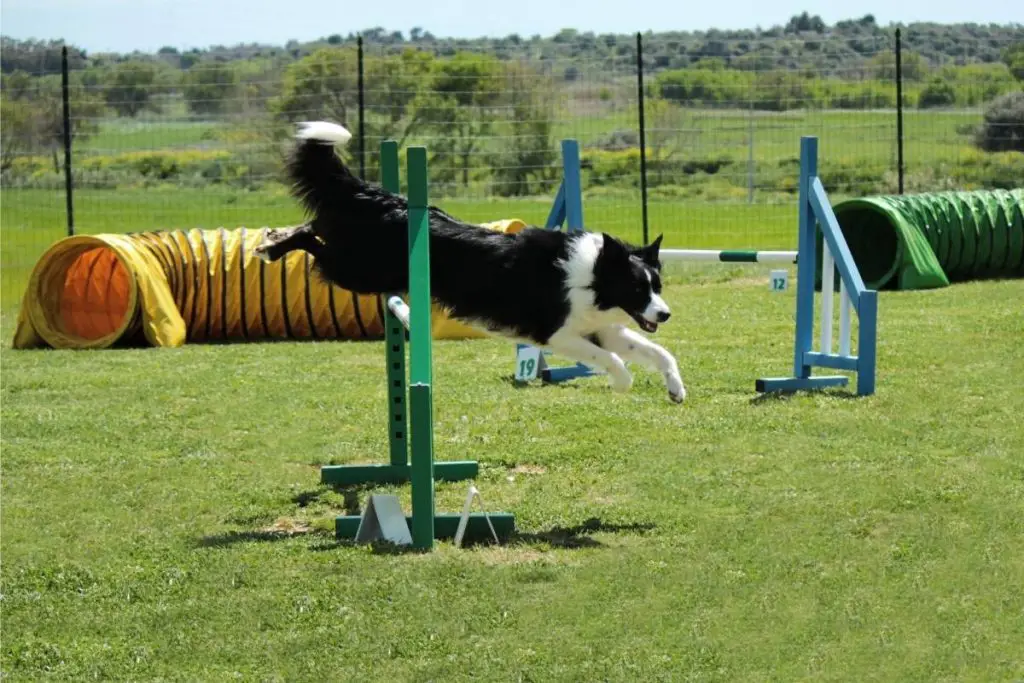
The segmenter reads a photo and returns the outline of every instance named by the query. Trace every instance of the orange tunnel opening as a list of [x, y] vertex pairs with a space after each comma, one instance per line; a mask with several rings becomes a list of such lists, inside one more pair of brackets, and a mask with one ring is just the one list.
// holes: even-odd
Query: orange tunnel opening
[[78, 338], [93, 341], [112, 335], [123, 327], [130, 303], [129, 291], [131, 280], [126, 269], [114, 251], [105, 247], [95, 247], [77, 254], [67, 268], [59, 295], [59, 308], [58, 328], [64, 334]]

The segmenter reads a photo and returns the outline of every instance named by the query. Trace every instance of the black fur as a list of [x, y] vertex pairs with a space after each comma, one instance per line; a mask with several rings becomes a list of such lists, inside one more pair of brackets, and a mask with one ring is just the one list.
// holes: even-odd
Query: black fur
[[[565, 273], [558, 263], [568, 257], [571, 243], [581, 235], [530, 227], [512, 235], [463, 222], [433, 206], [430, 210], [431, 292], [433, 299], [448, 309], [450, 316], [543, 345], [563, 325], [569, 313]], [[408, 291], [408, 215], [406, 199], [355, 177], [341, 161], [331, 143], [307, 139], [297, 141], [287, 164], [295, 195], [312, 216], [310, 222], [260, 247], [271, 261], [294, 249], [304, 249], [314, 255], [316, 269], [329, 282], [361, 294], [402, 293]], [[661, 238], [647, 247], [634, 247], [607, 235], [594, 267], [595, 304], [600, 308], [621, 307], [636, 319], [647, 303], [651, 287], [660, 292], [658, 251]]]

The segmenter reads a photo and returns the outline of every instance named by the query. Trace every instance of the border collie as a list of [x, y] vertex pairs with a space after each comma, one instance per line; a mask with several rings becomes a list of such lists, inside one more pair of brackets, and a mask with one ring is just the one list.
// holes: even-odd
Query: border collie
[[[461, 221], [432, 206], [429, 210], [432, 297], [452, 317], [494, 335], [517, 340], [606, 371], [613, 390], [629, 391], [633, 381], [624, 361], [632, 361], [661, 373], [672, 402], [682, 402], [686, 394], [675, 358], [667, 350], [626, 326], [631, 321], [650, 334], [670, 318], [670, 309], [661, 296], [659, 248], [662, 236], [646, 247], [635, 247], [604, 233], [571, 233], [532, 227], [510, 235]], [[363, 295], [405, 293], [408, 289], [408, 232], [406, 199], [355, 177], [336, 154], [334, 146], [347, 144], [352, 135], [341, 125], [323, 121], [300, 123], [286, 166], [294, 194], [312, 216], [310, 221], [297, 227], [270, 231], [256, 253], [267, 262], [276, 261], [292, 250], [303, 250], [314, 256], [316, 272], [328, 282]]]

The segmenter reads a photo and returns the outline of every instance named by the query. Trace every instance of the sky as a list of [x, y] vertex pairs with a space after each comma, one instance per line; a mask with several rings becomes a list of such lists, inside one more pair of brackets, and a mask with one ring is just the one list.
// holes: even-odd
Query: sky
[[1024, 3], [1012, 0], [857, 0], [843, 3], [790, 0], [723, 0], [716, 1], [656, 0], [518, 0], [490, 5], [493, 9], [485, 10], [486, 0], [2, 0], [0, 7], [0, 34], [16, 38], [62, 39], [92, 52], [154, 51], [164, 45], [183, 49], [253, 42], [283, 44], [292, 38], [303, 42], [336, 33], [343, 35], [378, 26], [390, 31], [419, 27], [439, 37], [505, 36], [510, 34], [551, 36], [564, 27], [599, 33], [621, 33], [652, 30], [705, 30], [711, 28], [768, 28], [804, 11], [819, 15], [828, 23], [873, 14], [880, 24], [916, 21], [998, 23], [1024, 23]]

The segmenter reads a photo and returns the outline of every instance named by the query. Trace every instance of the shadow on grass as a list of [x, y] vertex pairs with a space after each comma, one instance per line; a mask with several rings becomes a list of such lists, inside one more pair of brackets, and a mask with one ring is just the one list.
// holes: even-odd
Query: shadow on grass
[[300, 492], [292, 497], [292, 502], [301, 509], [322, 501], [321, 500], [328, 489], [341, 496], [343, 500], [342, 504], [345, 515], [361, 515], [360, 497], [379, 488], [379, 484], [368, 483], [364, 484], [344, 485], [325, 485], [324, 487]]
[[844, 389], [831, 388], [827, 389], [798, 390], [761, 393], [749, 399], [750, 405], [756, 405], [778, 403], [790, 400], [797, 395], [805, 394], [808, 395], [818, 395], [831, 398], [844, 399], [844, 400], [866, 398], [857, 395], [855, 391]]
[[645, 533], [655, 528], [654, 524], [649, 522], [611, 523], [605, 522], [599, 518], [590, 518], [579, 524], [571, 527], [555, 526], [548, 530], [537, 532], [514, 532], [505, 545], [512, 546], [546, 544], [554, 548], [569, 549], [604, 547], [603, 543], [590, 536], [595, 533]]
[[[655, 528], [655, 524], [646, 522], [622, 523], [608, 523], [598, 518], [590, 518], [580, 524], [569, 527], [555, 526], [547, 530], [536, 532], [514, 532], [497, 545], [492, 538], [468, 538], [462, 543], [462, 548], [487, 547], [502, 547], [511, 548], [546, 545], [556, 549], [589, 549], [606, 547], [604, 543], [592, 538], [591, 534], [604, 533], [643, 534]], [[319, 538], [308, 548], [316, 553], [363, 546], [368, 548], [371, 554], [380, 555], [395, 555], [425, 553], [426, 552], [407, 546], [402, 546], [383, 541], [372, 542], [367, 544], [357, 544], [351, 539]], [[443, 542], [450, 542], [449, 538]]]
[[303, 536], [326, 536], [329, 532], [321, 529], [309, 528], [305, 528], [298, 530], [275, 530], [271, 529], [231, 531], [204, 536], [197, 541], [196, 546], [202, 548], [222, 548], [241, 543], [282, 541]]
[[[516, 529], [496, 544], [492, 537], [475, 538], [468, 535], [462, 544], [464, 548], [499, 545], [507, 547], [546, 546], [557, 549], [583, 549], [607, 547], [592, 535], [598, 533], [643, 534], [655, 528], [655, 524], [647, 522], [610, 523], [592, 516], [577, 525], [567, 526], [556, 525], [546, 530], [526, 532]], [[309, 548], [314, 553], [362, 546], [368, 548], [373, 555], [393, 555], [424, 552], [413, 547], [396, 545], [385, 541], [358, 544], [352, 539], [338, 539], [332, 531], [302, 525], [288, 528], [269, 528], [253, 530], [236, 530], [205, 536], [197, 540], [197, 546], [204, 548], [220, 548], [240, 543], [281, 541], [302, 536], [314, 538]], [[319, 503], [328, 489], [342, 496], [345, 516], [360, 516], [362, 512], [360, 502], [361, 494], [375, 489], [377, 485], [369, 483], [352, 485], [336, 485], [297, 492], [290, 500], [300, 509]]]

